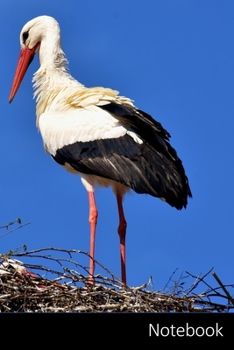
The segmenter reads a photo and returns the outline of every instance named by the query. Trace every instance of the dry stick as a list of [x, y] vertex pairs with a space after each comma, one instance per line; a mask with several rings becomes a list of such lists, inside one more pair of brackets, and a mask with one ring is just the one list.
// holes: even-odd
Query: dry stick
[[229, 301], [234, 305], [234, 299], [232, 298], [230, 294], [225, 287], [215, 272], [212, 273], [213, 276], [221, 287], [227, 296]]
[[[86, 252], [80, 250], [72, 249], [67, 249], [51, 247], [46, 247], [48, 248], [41, 248], [21, 253], [11, 254], [11, 256], [20, 257], [20, 256], [29, 257], [40, 257], [35, 254], [36, 253], [46, 251], [54, 251], [61, 252], [69, 254], [70, 258], [72, 253], [76, 253], [85, 255], [90, 258], [90, 255]], [[128, 288], [128, 286], [123, 285], [123, 284], [120, 279], [102, 264], [98, 261], [95, 258], [95, 264], [97, 264], [98, 265], [110, 275], [111, 275], [112, 279], [114, 279], [118, 286], [118, 288]], [[49, 259], [56, 261], [61, 260], [61, 258], [51, 258], [45, 255], [41, 256], [42, 258]], [[100, 276], [96, 275], [95, 274], [94, 278], [98, 278]], [[87, 271], [83, 266], [83, 268], [87, 273]]]
[[[16, 228], [6, 232], [4, 234], [0, 235], [0, 239], [1, 238], [14, 232], [17, 230], [22, 228], [32, 223], [30, 222], [27, 223], [22, 225], [21, 225], [17, 227]], [[3, 228], [5, 227], [0, 227], [0, 229]]]

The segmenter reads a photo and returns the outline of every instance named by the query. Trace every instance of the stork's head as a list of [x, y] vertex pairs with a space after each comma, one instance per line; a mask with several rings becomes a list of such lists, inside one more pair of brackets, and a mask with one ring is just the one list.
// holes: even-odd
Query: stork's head
[[9, 102], [11, 102], [16, 94], [26, 72], [28, 68], [34, 57], [35, 53], [40, 50], [40, 46], [43, 41], [48, 35], [48, 33], [53, 33], [60, 37], [60, 31], [58, 23], [55, 19], [49, 16], [40, 16], [31, 20], [25, 24], [21, 31], [20, 36], [20, 42], [21, 48], [20, 55], [17, 66], [9, 98]]

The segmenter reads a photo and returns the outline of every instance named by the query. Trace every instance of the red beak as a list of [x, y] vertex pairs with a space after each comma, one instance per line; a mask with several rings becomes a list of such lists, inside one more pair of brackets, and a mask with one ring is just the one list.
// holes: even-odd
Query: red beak
[[20, 55], [16, 69], [12, 86], [10, 93], [9, 99], [9, 103], [11, 103], [17, 92], [28, 68], [33, 59], [37, 49], [40, 43], [38, 43], [33, 47], [35, 48], [30, 49], [26, 47], [21, 50]]

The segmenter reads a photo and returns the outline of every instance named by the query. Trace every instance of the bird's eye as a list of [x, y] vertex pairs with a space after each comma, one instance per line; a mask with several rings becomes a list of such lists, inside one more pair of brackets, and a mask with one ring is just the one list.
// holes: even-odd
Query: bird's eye
[[22, 34], [23, 42], [24, 43], [25, 43], [29, 35], [29, 31], [27, 31]]

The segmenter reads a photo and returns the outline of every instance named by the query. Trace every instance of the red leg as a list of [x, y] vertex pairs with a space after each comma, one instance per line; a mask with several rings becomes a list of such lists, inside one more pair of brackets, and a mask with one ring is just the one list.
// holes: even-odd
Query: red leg
[[[96, 229], [98, 213], [95, 201], [94, 192], [88, 192], [89, 202], [89, 213], [90, 233], [90, 259], [89, 272], [92, 277], [94, 274], [95, 264], [93, 258], [94, 260], [95, 246], [95, 241]], [[92, 282], [93, 284], [93, 278], [91, 278]]]
[[122, 202], [123, 202], [123, 197], [117, 194], [116, 197], [117, 197], [117, 201], [119, 216], [119, 221], [118, 232], [120, 239], [120, 247], [121, 267], [121, 271], [122, 281], [125, 285], [126, 283], [126, 258], [125, 243], [126, 231], [127, 223], [125, 219]]

